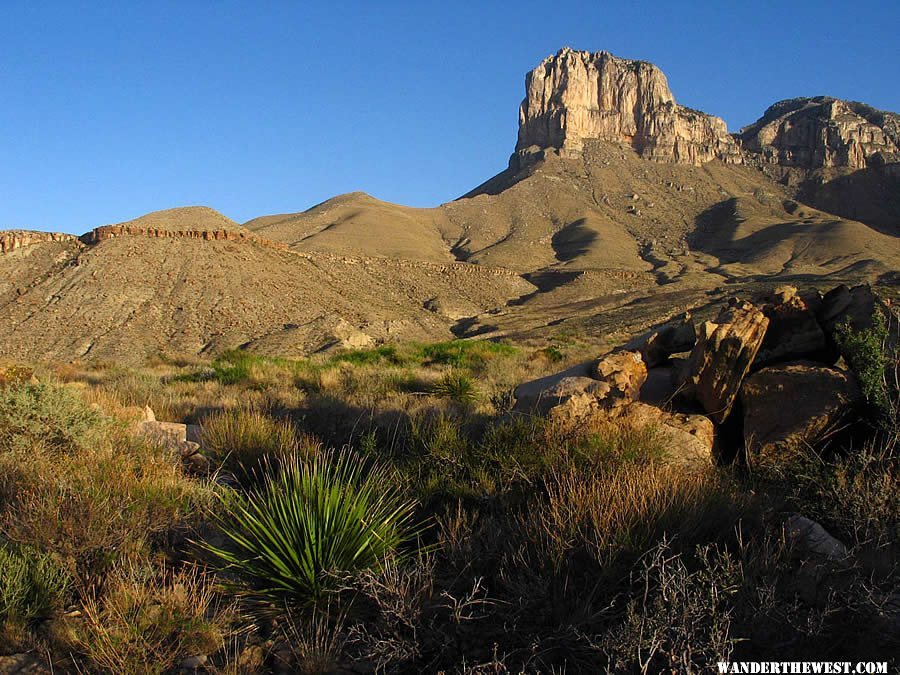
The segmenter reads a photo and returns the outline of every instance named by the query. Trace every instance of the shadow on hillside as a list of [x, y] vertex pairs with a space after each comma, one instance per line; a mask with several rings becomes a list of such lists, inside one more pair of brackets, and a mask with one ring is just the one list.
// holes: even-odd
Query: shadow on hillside
[[598, 232], [588, 227], [586, 218], [579, 218], [561, 229], [551, 238], [551, 244], [558, 261], [565, 262], [575, 259], [588, 253], [594, 243], [598, 238]]
[[802, 186], [798, 196], [800, 200], [818, 209], [849, 219], [860, 221], [879, 232], [891, 236], [900, 236], [900, 163], [881, 167], [863, 169], [833, 179], [823, 184], [810, 180]]

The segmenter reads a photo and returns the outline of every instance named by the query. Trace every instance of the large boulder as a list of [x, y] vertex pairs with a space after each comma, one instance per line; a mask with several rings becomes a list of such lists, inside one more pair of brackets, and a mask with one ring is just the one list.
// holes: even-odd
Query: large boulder
[[673, 366], [659, 366], [648, 370], [646, 380], [642, 386], [639, 395], [639, 401], [658, 406], [665, 406], [671, 403], [677, 393], [677, 388]]
[[549, 392], [566, 378], [589, 378], [593, 362], [587, 361], [572, 366], [562, 371], [523, 383], [516, 387], [514, 394], [516, 401], [514, 411], [526, 413], [532, 412], [544, 414], [552, 407], [559, 404], [559, 400], [554, 398]]
[[868, 285], [861, 285], [850, 288], [842, 284], [824, 295], [817, 317], [826, 335], [827, 347], [830, 357], [835, 360], [842, 355], [838, 345], [837, 334], [840, 327], [845, 325], [857, 332], [873, 327], [876, 314], [881, 314], [888, 331], [888, 345], [895, 350], [900, 343], [900, 315], [890, 301], [877, 296]]
[[571, 377], [563, 380], [550, 390], [546, 394], [542, 401], [546, 406], [546, 415], [551, 422], [562, 428], [571, 429], [578, 426], [594, 417], [604, 410], [603, 401], [609, 392], [609, 385], [591, 378]]
[[817, 316], [818, 320], [828, 339], [829, 347], [835, 360], [839, 355], [835, 338], [839, 326], [848, 325], [854, 330], [863, 330], [871, 327], [876, 305], [876, 298], [869, 285], [861, 285], [850, 288], [845, 285], [839, 285], [824, 295]]
[[636, 400], [639, 396], [641, 389], [647, 378], [648, 371], [640, 353], [635, 351], [616, 351], [601, 358], [593, 365], [591, 375], [595, 379], [610, 386], [605, 398], [608, 405], [616, 405]]
[[764, 338], [770, 320], [762, 312], [750, 303], [733, 301], [719, 315], [715, 321], [702, 323], [698, 332], [698, 339], [683, 370], [682, 394], [696, 400], [717, 424], [723, 422], [729, 414], [742, 382], [755, 358]]
[[758, 368], [769, 364], [806, 358], [816, 360], [827, 360], [825, 334], [818, 322], [814, 312], [821, 302], [818, 292], [809, 293], [801, 295], [796, 288], [788, 286], [777, 289], [770, 300], [762, 309], [769, 321], [769, 325], [762, 344], [754, 362], [754, 367]]
[[651, 427], [657, 430], [665, 447], [665, 460], [670, 463], [686, 467], [698, 468], [708, 466], [712, 463], [715, 443], [715, 424], [705, 415], [693, 414], [673, 413], [654, 406], [639, 402], [635, 402], [620, 409], [618, 413], [619, 418], [636, 427]]
[[861, 393], [853, 376], [844, 371], [808, 362], [796, 362], [765, 368], [746, 379], [741, 391], [741, 401], [743, 406], [745, 449], [749, 463], [768, 462], [791, 457], [820, 442], [843, 421], [861, 399]]
[[665, 362], [674, 354], [691, 351], [696, 341], [696, 329], [690, 313], [683, 313], [674, 319], [631, 340], [624, 346], [625, 350], [636, 351], [640, 353], [647, 368], [653, 368]]

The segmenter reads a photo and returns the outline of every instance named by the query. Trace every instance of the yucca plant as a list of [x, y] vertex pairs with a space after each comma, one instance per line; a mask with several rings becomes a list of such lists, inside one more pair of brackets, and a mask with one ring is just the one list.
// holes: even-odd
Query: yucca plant
[[267, 463], [265, 477], [259, 485], [246, 493], [231, 491], [223, 495], [224, 513], [217, 517], [221, 530], [231, 544], [224, 548], [202, 545], [224, 565], [250, 582], [254, 592], [264, 598], [303, 605], [315, 604], [332, 589], [336, 575], [376, 567], [419, 531], [413, 522], [414, 502], [404, 498], [399, 488], [389, 482], [387, 468], [378, 465], [368, 466], [353, 453], [323, 452], [305, 460], [295, 455]]
[[443, 375], [432, 387], [432, 393], [438, 396], [450, 399], [463, 405], [468, 405], [474, 403], [478, 398], [478, 392], [472, 378], [463, 373], [456, 370], [450, 370]]

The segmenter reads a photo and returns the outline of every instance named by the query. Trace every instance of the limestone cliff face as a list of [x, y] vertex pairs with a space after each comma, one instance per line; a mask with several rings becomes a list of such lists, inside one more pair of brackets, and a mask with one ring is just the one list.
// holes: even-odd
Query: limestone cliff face
[[741, 130], [739, 137], [745, 150], [761, 162], [803, 169], [815, 169], [827, 167], [844, 167], [860, 169], [884, 165], [900, 161], [900, 115], [874, 109], [864, 104], [826, 97], [791, 99], [777, 103], [770, 107], [757, 122]]
[[715, 159], [739, 163], [742, 158], [738, 146], [721, 119], [676, 104], [663, 73], [651, 63], [618, 58], [606, 52], [589, 53], [566, 48], [545, 60], [526, 76], [526, 95], [520, 107], [518, 144], [511, 163], [526, 164], [543, 150], [554, 148], [565, 156], [578, 156], [586, 139], [598, 139], [623, 143], [631, 146], [644, 158], [660, 161], [699, 164]]
[[73, 235], [58, 233], [17, 230], [11, 230], [7, 231], [0, 231], [0, 253], [5, 253], [31, 245], [48, 242], [56, 242], [71, 241], [77, 239]]

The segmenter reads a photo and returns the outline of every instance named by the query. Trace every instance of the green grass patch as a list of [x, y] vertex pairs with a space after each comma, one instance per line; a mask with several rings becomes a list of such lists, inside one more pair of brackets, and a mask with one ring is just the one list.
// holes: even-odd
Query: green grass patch
[[423, 365], [442, 365], [457, 368], [476, 369], [492, 358], [498, 357], [511, 356], [518, 353], [518, 349], [508, 344], [502, 342], [458, 340], [424, 345], [418, 349], [418, 356]]
[[328, 363], [330, 365], [334, 365], [342, 363], [349, 363], [355, 365], [374, 365], [379, 364], [404, 365], [410, 361], [399, 353], [397, 347], [393, 345], [382, 345], [371, 349], [347, 350], [335, 354], [330, 357]]

